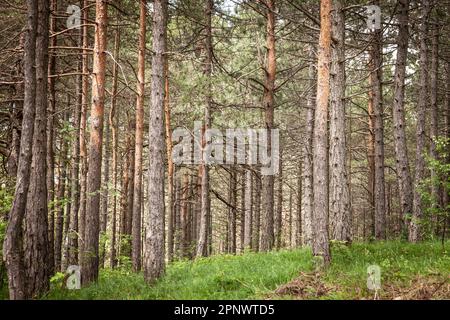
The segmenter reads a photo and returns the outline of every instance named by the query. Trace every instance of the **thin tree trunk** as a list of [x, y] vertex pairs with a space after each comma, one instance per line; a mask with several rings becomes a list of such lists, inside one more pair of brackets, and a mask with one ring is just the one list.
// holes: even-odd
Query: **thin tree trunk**
[[[102, 190], [101, 203], [100, 232], [103, 236], [106, 234], [108, 218], [109, 200], [110, 165], [109, 167], [110, 160], [110, 139], [111, 141], [110, 125], [109, 121], [106, 121], [104, 132], [104, 146], [105, 144], [104, 150], [103, 167]], [[106, 247], [106, 242], [104, 242], [101, 250], [102, 254], [100, 258], [101, 259], [100, 264], [105, 267]]]
[[278, 179], [277, 202], [277, 209], [274, 221], [275, 248], [278, 250], [281, 249], [282, 222], [283, 204], [283, 171], [282, 158], [282, 154], [280, 151], [280, 168], [278, 174]]
[[290, 189], [289, 194], [289, 223], [288, 228], [289, 232], [288, 233], [288, 237], [289, 247], [293, 248], [294, 246], [294, 240], [295, 232], [293, 232], [294, 227], [293, 218], [293, 193], [292, 189]]
[[[373, 36], [373, 41], [370, 49], [371, 67], [370, 82], [372, 86], [371, 89], [373, 93], [374, 122], [375, 156], [374, 204], [375, 206], [374, 232], [375, 238], [381, 240], [386, 238], [385, 186], [384, 141], [384, 114], [382, 96], [382, 67], [383, 63], [382, 58], [382, 29], [374, 31]], [[380, 4], [377, 0], [374, 4]]]
[[[275, 41], [275, 0], [265, 0], [267, 26], [266, 33], [267, 59], [265, 69], [265, 77], [264, 88], [263, 107], [265, 111], [265, 128], [267, 129], [268, 143], [268, 152], [271, 153], [273, 145], [271, 139], [271, 131], [274, 127], [274, 107], [275, 103], [274, 99], [275, 91], [276, 64]], [[274, 244], [274, 175], [264, 175], [262, 178], [262, 218], [260, 251], [270, 251]]]
[[165, 98], [164, 102], [165, 122], [165, 127], [166, 147], [168, 166], [168, 234], [168, 238], [167, 242], [168, 246], [168, 260], [173, 261], [174, 237], [174, 170], [174, 165], [172, 157], [172, 151], [173, 147], [172, 143], [171, 120], [170, 101], [169, 74], [169, 70], [168, 57], [166, 57], [165, 62]]
[[81, 262], [82, 280], [83, 285], [98, 280], [99, 262], [99, 232], [100, 228], [99, 224], [102, 154], [102, 145], [105, 91], [105, 77], [106, 57], [107, 41], [106, 37], [107, 27], [107, 3], [101, 0], [96, 0], [96, 23], [93, 66], [92, 89], [92, 101], [90, 119], [89, 167], [89, 173], [87, 181], [87, 186], [85, 228], [85, 243], [83, 247], [84, 254]]
[[189, 212], [188, 207], [189, 199], [189, 177], [186, 172], [183, 177], [181, 196], [180, 224], [181, 238], [180, 250], [181, 252], [179, 257], [184, 258], [188, 257], [189, 243], [189, 238], [188, 234], [189, 228]]
[[319, 256], [323, 258], [323, 264], [327, 266], [331, 259], [329, 247], [328, 232], [328, 216], [329, 212], [328, 185], [328, 159], [327, 155], [328, 137], [327, 123], [328, 115], [328, 102], [330, 90], [330, 70], [331, 38], [331, 0], [321, 0], [321, 8], [320, 12], [321, 20], [318, 61], [317, 100], [315, 116], [314, 139], [313, 157], [314, 169], [313, 171], [314, 177], [313, 225], [313, 252], [315, 256]]
[[413, 195], [413, 191], [408, 154], [406, 138], [406, 127], [404, 101], [405, 91], [405, 82], [407, 58], [409, 34], [408, 23], [409, 0], [398, 0], [398, 12], [399, 30], [397, 38], [397, 53], [394, 80], [394, 92], [393, 111], [394, 143], [396, 162], [396, 167], [398, 178], [398, 185], [400, 200], [401, 212], [406, 223], [406, 217], [412, 213]]
[[110, 262], [110, 266], [113, 270], [116, 265], [116, 239], [117, 217], [117, 204], [118, 182], [118, 161], [117, 157], [118, 151], [118, 133], [116, 111], [116, 104], [114, 98], [111, 102], [111, 108], [109, 116], [109, 121], [112, 131], [112, 143], [113, 153], [112, 157], [113, 177], [113, 189], [114, 191], [113, 196], [111, 224], [111, 243]]
[[241, 185], [240, 190], [241, 190], [240, 195], [241, 204], [240, 209], [240, 247], [240, 252], [241, 254], [244, 250], [244, 246], [245, 228], [245, 197], [246, 179], [246, 175], [245, 170], [242, 170], [242, 172], [240, 172], [241, 181]]
[[164, 62], [164, 55], [166, 51], [167, 13], [168, 0], [155, 0], [153, 7], [153, 45], [152, 68], [151, 91], [151, 103], [149, 123], [149, 139], [152, 143], [149, 146], [149, 192], [148, 196], [149, 202], [148, 214], [146, 216], [146, 250], [144, 258], [144, 273], [145, 279], [148, 283], [152, 283], [164, 274], [165, 268], [165, 253], [164, 220], [165, 216], [164, 203], [164, 81], [165, 77]]
[[[205, 161], [203, 154], [204, 148], [206, 144], [204, 133], [210, 128], [211, 124], [212, 92], [211, 81], [208, 81], [205, 97], [206, 99], [206, 104], [204, 114], [204, 126], [202, 134], [202, 154], [201, 169], [202, 173], [201, 188], [201, 203], [200, 222], [199, 235], [196, 252], [196, 257], [207, 256], [208, 254], [208, 244], [210, 216], [210, 197], [209, 174], [209, 168]], [[212, 34], [212, 18], [214, 7], [214, 0], [205, 0], [205, 14], [206, 18], [205, 29], [205, 50], [206, 52], [204, 64], [204, 74], [210, 79], [212, 75], [212, 61], [213, 57]]]
[[295, 227], [296, 237], [295, 235], [296, 241], [295, 239], [297, 248], [298, 247], [302, 246], [302, 192], [301, 194], [302, 186], [302, 178], [301, 180], [302, 172], [301, 170], [302, 166], [300, 165], [298, 166], [299, 170], [297, 181], [297, 194], [296, 198], [297, 198], [296, 219], [296, 223]]
[[137, 98], [136, 105], [136, 122], [135, 145], [134, 182], [132, 231], [132, 256], [133, 270], [136, 272], [140, 271], [141, 267], [141, 236], [142, 184], [143, 143], [144, 125], [145, 71], [146, 30], [146, 23], [147, 5], [145, 0], [140, 0], [140, 16], [139, 39], [138, 70]]
[[329, 201], [330, 209], [331, 238], [335, 240], [344, 241], [349, 241], [351, 232], [350, 219], [350, 210], [349, 191], [347, 182], [346, 155], [345, 124], [345, 30], [344, 4], [342, 0], [335, 0], [332, 15], [333, 20], [332, 29], [333, 37], [336, 41], [332, 49], [331, 54], [330, 105], [330, 164], [330, 197]]
[[228, 248], [227, 252], [232, 254], [236, 254], [236, 218], [237, 212], [236, 208], [237, 202], [237, 192], [236, 194], [237, 182], [236, 171], [232, 168], [230, 168], [229, 195], [228, 201], [231, 205], [228, 209], [228, 227], [229, 225], [228, 232]]
[[414, 188], [413, 211], [412, 218], [409, 227], [409, 242], [417, 242], [421, 240], [422, 236], [420, 225], [423, 214], [423, 206], [420, 189], [420, 185], [424, 179], [425, 169], [425, 134], [426, 116], [428, 96], [428, 49], [427, 45], [428, 31], [428, 22], [430, 11], [430, 4], [428, 0], [422, 1], [421, 20], [419, 29], [420, 43], [420, 59], [419, 64], [420, 68], [419, 91], [417, 110], [416, 139], [416, 152], [415, 169]]
[[[132, 224], [133, 212], [134, 176], [135, 151], [134, 144], [135, 138], [132, 133], [130, 136], [130, 148], [127, 161], [128, 165], [128, 175], [129, 179], [128, 183], [127, 204], [126, 227], [127, 243], [128, 250], [127, 254], [131, 259], [131, 244]], [[131, 133], [135, 132], [136, 128], [136, 124], [134, 119], [129, 119], [129, 132]]]
[[[72, 148], [71, 163], [72, 161], [71, 174], [70, 172], [71, 179], [70, 183], [71, 187], [71, 205], [69, 230], [66, 236], [67, 238], [67, 246], [64, 251], [67, 255], [67, 265], [76, 265], [78, 262], [78, 256], [77, 252], [78, 248], [78, 238], [77, 234], [79, 225], [78, 222], [78, 216], [80, 205], [80, 184], [79, 180], [80, 168], [80, 140], [81, 128], [80, 124], [81, 118], [81, 113], [83, 98], [82, 85], [83, 87], [83, 75], [79, 75], [77, 81], [77, 100], [73, 115], [74, 121], [75, 136]], [[83, 55], [79, 55], [80, 61], [77, 67], [81, 73], [83, 66]], [[83, 45], [84, 36], [82, 32], [79, 39], [80, 45]]]
[[[375, 200], [374, 196], [375, 184], [375, 127], [374, 104], [372, 85], [369, 91], [368, 110], [368, 123], [367, 150], [368, 172], [368, 187], [369, 213], [369, 225], [370, 235], [374, 236], [375, 210]], [[371, 81], [371, 79], [368, 80]]]
[[253, 240], [253, 249], [255, 252], [259, 252], [260, 246], [260, 230], [261, 222], [260, 224], [261, 218], [261, 191], [262, 187], [261, 178], [259, 171], [255, 174], [255, 187], [254, 198], [255, 196], [254, 203], [254, 215], [253, 234], [252, 236]]
[[[434, 161], [438, 161], [439, 159], [436, 149], [436, 139], [439, 133], [438, 108], [437, 89], [438, 91], [438, 64], [439, 56], [438, 58], [439, 26], [433, 23], [433, 27], [431, 41], [431, 59], [430, 82], [430, 102], [431, 106], [430, 111], [430, 156]], [[434, 168], [432, 167], [430, 171], [432, 184], [431, 190], [432, 204], [433, 209], [438, 208], [440, 200], [439, 195], [439, 179], [438, 174]], [[433, 231], [437, 233], [438, 216], [433, 212], [432, 223]]]
[[[112, 91], [111, 107], [109, 117], [109, 124], [112, 130], [113, 166], [113, 183], [114, 187], [113, 206], [111, 229], [111, 243], [110, 266], [113, 270], [117, 265], [116, 248], [117, 214], [118, 172], [118, 144], [119, 140], [118, 135], [118, 114], [116, 113], [117, 103], [118, 77], [118, 66], [114, 62], [113, 68]], [[116, 57], [119, 53], [120, 43], [120, 35], [117, 28], [114, 35], [114, 54]]]
[[[78, 235], [78, 262], [81, 263], [83, 257], [85, 238], [86, 200], [87, 194], [86, 192], [87, 186], [87, 175], [88, 169], [87, 146], [86, 142], [87, 138], [86, 132], [87, 122], [87, 116], [89, 100], [89, 81], [90, 77], [86, 75], [89, 73], [89, 62], [88, 55], [89, 51], [88, 26], [84, 25], [82, 30], [83, 34], [83, 48], [82, 73], [84, 74], [82, 82], [82, 95], [80, 127], [80, 162], [81, 166], [80, 171], [81, 171], [80, 184], [80, 204], [78, 222], [79, 226]], [[89, 17], [89, 0], [83, 0], [83, 20], [86, 25]]]
[[[305, 129], [305, 137], [302, 150], [303, 158], [302, 164], [303, 188], [303, 204], [304, 208], [303, 221], [303, 240], [305, 245], [312, 246], [312, 241], [313, 205], [313, 144], [314, 124], [315, 108], [316, 86], [316, 73], [314, 64], [311, 62], [309, 66], [308, 74], [309, 80], [309, 88], [310, 92], [307, 99], [307, 105]], [[309, 50], [309, 57], [312, 61], [315, 57], [312, 45]]]
[[[53, 149], [54, 139], [54, 121], [56, 106], [55, 78], [49, 76], [48, 81], [48, 90], [49, 96], [47, 124], [47, 139], [46, 143], [47, 153], [46, 157], [47, 165], [47, 202], [49, 206], [49, 230], [48, 234], [49, 244], [49, 260], [53, 262], [54, 260], [54, 213], [55, 215], [54, 207], [55, 189], [54, 180], [55, 176], [54, 167], [54, 153]], [[51, 0], [50, 7], [51, 14], [49, 27], [52, 33], [56, 33], [56, 19], [55, 17], [57, 9], [57, 0]], [[49, 56], [48, 74], [52, 75], [56, 73], [56, 57], [54, 53]], [[50, 47], [55, 47], [57, 43], [57, 37], [53, 36], [49, 41]], [[55, 270], [53, 268], [53, 263], [51, 263], [49, 273], [53, 274]]]
[[[63, 134], [60, 138], [61, 142], [59, 160], [58, 189], [56, 197], [55, 213], [56, 213], [55, 225], [54, 254], [54, 270], [57, 272], [61, 272], [62, 251], [63, 237], [64, 211], [65, 207], [66, 186], [67, 166], [67, 162], [68, 146], [67, 137]], [[68, 113], [65, 113], [63, 124], [63, 126], [67, 124], [68, 118]], [[68, 105], [70, 105], [70, 99], [68, 96]]]
[[253, 218], [252, 220], [253, 212], [253, 183], [252, 172], [249, 170], [245, 170], [246, 187], [245, 190], [245, 217], [244, 240], [244, 250], [251, 249], [252, 247], [252, 236]]

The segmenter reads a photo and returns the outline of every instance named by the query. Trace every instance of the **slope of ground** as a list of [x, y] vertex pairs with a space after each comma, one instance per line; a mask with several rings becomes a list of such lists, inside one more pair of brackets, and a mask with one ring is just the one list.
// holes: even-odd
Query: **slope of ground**
[[166, 275], [155, 285], [149, 288], [144, 281], [142, 274], [135, 274], [125, 269], [101, 271], [99, 282], [81, 290], [65, 290], [60, 282], [54, 280], [51, 291], [44, 299], [374, 299], [374, 292], [367, 289], [367, 266], [378, 265], [381, 269], [381, 279], [382, 289], [377, 293], [378, 297], [388, 299], [450, 299], [450, 242], [444, 244], [428, 242], [415, 245], [402, 242], [382, 242], [378, 243], [355, 243], [348, 247], [340, 244], [333, 244], [332, 249], [333, 263], [326, 272], [314, 271], [314, 262], [308, 249], [295, 250], [256, 254], [250, 253], [234, 256], [227, 255], [201, 259], [194, 262], [188, 261], [177, 262], [169, 265]]

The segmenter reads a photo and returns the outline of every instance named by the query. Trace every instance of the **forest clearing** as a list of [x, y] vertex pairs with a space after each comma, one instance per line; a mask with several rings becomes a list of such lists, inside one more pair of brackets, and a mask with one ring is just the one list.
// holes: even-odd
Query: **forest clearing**
[[0, 300], [141, 300], [257, 300], [263, 302], [281, 300], [450, 300], [450, 1], [423, 0], [0, 0]]

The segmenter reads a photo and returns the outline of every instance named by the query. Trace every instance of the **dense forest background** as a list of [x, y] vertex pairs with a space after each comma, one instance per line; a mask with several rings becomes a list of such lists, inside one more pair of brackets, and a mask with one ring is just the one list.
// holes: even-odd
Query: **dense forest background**
[[[117, 0], [0, 0], [0, 241], [3, 253], [0, 268], [0, 286], [9, 288], [10, 299], [36, 298], [49, 291], [51, 277], [73, 265], [80, 265], [82, 286], [97, 281], [100, 269], [125, 267], [136, 272], [143, 270], [146, 281], [151, 285], [163, 276], [168, 262], [222, 254], [242, 254], [247, 251], [264, 252], [286, 248], [311, 247], [322, 268], [334, 264], [329, 244], [340, 243], [350, 246], [357, 242], [400, 240], [409, 242], [444, 241], [449, 234], [450, 144], [450, 97], [449, 2], [428, 0], [395, 1], [311, 0], [171, 0], [139, 1]], [[174, 164], [172, 151], [179, 141], [171, 138], [174, 128], [183, 128], [194, 134], [198, 120], [202, 147], [208, 145], [206, 129], [257, 128], [280, 129], [280, 167], [277, 175], [262, 175], [260, 165], [236, 164]]]

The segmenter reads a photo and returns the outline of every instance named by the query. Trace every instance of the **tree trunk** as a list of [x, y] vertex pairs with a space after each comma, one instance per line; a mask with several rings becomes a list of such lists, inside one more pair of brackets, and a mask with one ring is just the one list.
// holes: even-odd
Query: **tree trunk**
[[297, 181], [297, 196], [296, 194], [297, 202], [296, 214], [295, 233], [295, 243], [296, 247], [301, 247], [302, 245], [302, 210], [301, 212], [302, 204], [302, 198], [301, 194], [302, 186], [302, 180], [301, 178], [302, 174], [301, 169], [302, 165], [298, 165], [299, 171]]
[[[113, 151], [113, 183], [114, 187], [113, 206], [111, 229], [111, 244], [110, 267], [114, 269], [117, 265], [116, 242], [117, 216], [117, 195], [118, 191], [117, 187], [118, 183], [118, 157], [117, 159], [118, 151], [118, 144], [119, 140], [118, 135], [118, 114], [116, 113], [117, 105], [118, 77], [118, 67], [116, 63], [113, 64], [112, 81], [112, 94], [109, 118], [109, 125], [111, 128], [113, 141], [112, 145]], [[120, 34], [117, 28], [114, 33], [114, 56], [118, 58], [120, 46]], [[122, 190], [122, 196], [126, 198], [126, 191]], [[121, 220], [121, 228], [123, 225], [123, 220]]]
[[331, 0], [321, 0], [321, 8], [320, 12], [321, 20], [318, 61], [317, 100], [315, 116], [313, 155], [314, 171], [313, 169], [314, 178], [313, 225], [313, 252], [315, 256], [319, 256], [323, 258], [323, 263], [326, 267], [330, 262], [330, 255], [328, 235], [328, 215], [329, 211], [328, 186], [328, 159], [327, 155], [328, 137], [327, 123], [328, 115], [328, 102], [330, 90], [330, 72], [331, 36]]
[[240, 209], [240, 245], [239, 249], [241, 254], [244, 250], [245, 226], [245, 196], [246, 180], [246, 176], [245, 169], [243, 169], [240, 173], [241, 180], [241, 184], [240, 189], [241, 190], [240, 195], [240, 204], [241, 202]]
[[25, 36], [24, 51], [24, 93], [23, 114], [20, 151], [18, 162], [17, 175], [14, 198], [10, 212], [4, 245], [4, 254], [8, 275], [9, 297], [12, 300], [19, 300], [27, 298], [25, 287], [26, 281], [25, 276], [23, 250], [23, 237], [22, 226], [24, 218], [30, 181], [30, 172], [32, 157], [32, 148], [34, 128], [34, 121], [36, 110], [36, 77], [35, 66], [38, 11], [38, 3], [34, 0], [27, 0], [27, 27]]
[[245, 170], [246, 187], [245, 190], [245, 216], [244, 239], [244, 250], [251, 249], [252, 247], [252, 233], [253, 221], [252, 217], [253, 213], [253, 185], [252, 172], [249, 170]]
[[330, 104], [330, 168], [330, 197], [329, 201], [330, 209], [331, 239], [343, 241], [349, 241], [351, 232], [350, 219], [350, 210], [349, 191], [347, 181], [346, 156], [345, 123], [345, 23], [345, 19], [343, 9], [344, 5], [342, 0], [335, 0], [332, 15], [333, 22], [332, 29], [333, 39], [336, 40], [331, 52]]
[[399, 11], [398, 12], [399, 30], [397, 38], [397, 53], [394, 80], [394, 92], [393, 111], [394, 143], [396, 162], [396, 167], [398, 178], [398, 186], [400, 199], [401, 211], [406, 223], [405, 216], [412, 214], [413, 195], [413, 191], [408, 154], [405, 129], [406, 128], [404, 102], [405, 90], [405, 82], [407, 58], [409, 34], [408, 23], [409, 0], [398, 0]]
[[90, 119], [89, 165], [89, 173], [87, 181], [87, 186], [85, 228], [85, 243], [83, 248], [84, 254], [81, 262], [82, 268], [82, 283], [85, 284], [98, 280], [99, 256], [99, 218], [101, 182], [102, 150], [103, 123], [104, 113], [105, 83], [106, 52], [107, 44], [106, 34], [107, 30], [107, 4], [101, 0], [96, 0], [96, 22], [94, 52], [93, 64], [92, 91], [92, 101]]
[[425, 138], [426, 115], [428, 100], [428, 49], [427, 45], [428, 31], [428, 22], [430, 11], [430, 4], [428, 0], [422, 1], [421, 20], [419, 29], [420, 43], [420, 59], [419, 64], [420, 68], [419, 91], [417, 110], [416, 137], [416, 152], [415, 169], [414, 188], [413, 211], [412, 218], [409, 227], [409, 242], [416, 242], [420, 241], [422, 237], [420, 225], [423, 214], [423, 207], [420, 189], [420, 185], [424, 179], [425, 169]]
[[145, 61], [146, 39], [146, 22], [147, 6], [145, 0], [140, 0], [140, 17], [139, 38], [138, 71], [137, 96], [136, 107], [136, 121], [135, 144], [134, 183], [133, 206], [132, 233], [132, 256], [133, 270], [136, 272], [140, 271], [141, 267], [141, 236], [142, 184], [143, 143], [144, 123], [145, 73]]
[[[371, 69], [370, 80], [373, 100], [374, 116], [375, 160], [374, 200], [375, 207], [374, 232], [375, 238], [381, 240], [386, 239], [385, 185], [384, 160], [384, 114], [382, 96], [382, 67], [383, 63], [382, 58], [382, 29], [374, 31], [373, 36], [373, 40], [370, 51], [371, 65]], [[374, 4], [380, 4], [377, 0]]]
[[118, 132], [116, 112], [116, 103], [114, 98], [111, 102], [111, 108], [109, 116], [109, 120], [112, 131], [112, 148], [113, 153], [112, 157], [113, 177], [113, 189], [114, 191], [113, 196], [111, 224], [111, 243], [110, 262], [110, 266], [113, 270], [116, 265], [116, 240], [117, 218], [117, 204], [118, 182], [118, 161], [117, 157], [118, 149]]
[[[209, 174], [209, 168], [203, 156], [206, 141], [203, 133], [211, 127], [211, 112], [212, 102], [211, 81], [208, 81], [205, 95], [206, 103], [204, 114], [204, 126], [202, 134], [202, 154], [201, 169], [202, 173], [201, 178], [201, 205], [200, 220], [199, 235], [196, 252], [196, 257], [207, 256], [208, 254], [208, 244], [210, 216], [210, 197]], [[212, 19], [214, 7], [214, 0], [205, 0], [205, 14], [206, 18], [205, 25], [205, 49], [204, 74], [210, 79], [212, 75], [212, 61], [213, 57], [212, 34]]]
[[[108, 220], [109, 198], [110, 167], [109, 165], [110, 161], [110, 139], [111, 141], [110, 125], [109, 121], [106, 121], [104, 132], [104, 150], [103, 165], [102, 192], [101, 201], [100, 232], [102, 235], [106, 235], [107, 225]], [[104, 242], [101, 250], [102, 254], [100, 258], [101, 259], [100, 264], [105, 267], [106, 247], [106, 242]]]
[[254, 198], [255, 196], [254, 203], [254, 216], [253, 233], [252, 237], [253, 239], [253, 249], [255, 252], [259, 252], [260, 248], [260, 237], [261, 215], [261, 190], [262, 188], [261, 177], [258, 170], [255, 175], [255, 187]]
[[276, 214], [274, 220], [274, 229], [275, 243], [275, 247], [277, 250], [281, 249], [282, 224], [283, 202], [283, 170], [282, 159], [282, 155], [280, 152], [280, 167], [278, 175], [278, 179], [277, 202], [277, 209]]
[[[269, 155], [272, 149], [271, 131], [274, 127], [274, 104], [276, 68], [275, 35], [275, 0], [266, 0], [265, 5], [267, 9], [266, 13], [267, 25], [266, 33], [267, 59], [265, 69], [265, 77], [264, 88], [263, 107], [265, 111], [265, 128], [267, 129], [268, 143], [268, 149]], [[274, 244], [274, 175], [264, 175], [262, 178], [262, 218], [260, 251], [270, 251]]]
[[189, 176], [186, 172], [183, 177], [181, 196], [180, 224], [181, 231], [180, 258], [184, 258], [188, 257], [189, 249], [189, 238], [188, 234], [189, 228], [189, 210], [188, 206], [189, 202]]
[[165, 216], [164, 203], [164, 81], [165, 77], [164, 62], [164, 55], [166, 51], [167, 13], [168, 0], [155, 0], [153, 7], [153, 45], [152, 68], [151, 91], [151, 103], [149, 123], [149, 139], [152, 143], [149, 146], [149, 188], [148, 186], [149, 211], [146, 217], [146, 250], [144, 260], [144, 271], [145, 280], [149, 283], [153, 283], [164, 274], [165, 268], [165, 259], [164, 220]]
[[46, 292], [49, 288], [49, 266], [54, 262], [49, 260], [48, 243], [48, 216], [47, 193], [46, 138], [47, 107], [48, 105], [47, 93], [48, 87], [48, 55], [49, 33], [49, 17], [50, 9], [48, 0], [40, 0], [38, 3], [38, 18], [36, 45], [36, 114], [34, 127], [30, 184], [28, 192], [26, 209], [25, 226], [25, 254], [24, 258], [27, 281], [26, 289], [28, 298], [33, 298]]
[[231, 205], [228, 209], [228, 227], [229, 225], [228, 232], [229, 232], [228, 237], [228, 248], [227, 252], [232, 254], [236, 254], [236, 220], [237, 212], [236, 208], [237, 202], [237, 179], [236, 172], [234, 168], [230, 168], [229, 192], [229, 196], [228, 201]]
[[[81, 264], [83, 256], [85, 239], [85, 230], [87, 186], [87, 174], [88, 170], [86, 136], [87, 116], [89, 100], [89, 82], [90, 76], [86, 76], [89, 72], [89, 61], [88, 57], [89, 51], [88, 26], [84, 25], [82, 30], [83, 36], [83, 50], [82, 71], [83, 75], [82, 86], [82, 95], [80, 127], [80, 163], [81, 167], [80, 169], [81, 173], [80, 182], [80, 204], [78, 222], [79, 231], [78, 232], [79, 236], [78, 247], [78, 263]], [[89, 0], [83, 0], [83, 20], [85, 24], [88, 20], [89, 16]]]
[[[80, 184], [79, 180], [80, 168], [80, 142], [81, 127], [80, 123], [81, 119], [81, 112], [83, 100], [83, 75], [79, 75], [77, 81], [77, 100], [73, 115], [75, 134], [72, 150], [71, 160], [72, 164], [70, 176], [71, 194], [71, 200], [70, 221], [69, 230], [66, 235], [67, 239], [67, 246], [64, 251], [67, 255], [67, 265], [76, 265], [78, 262], [78, 256], [77, 252], [78, 248], [78, 237], [77, 233], [79, 229], [78, 216], [80, 205]], [[84, 55], [79, 55], [80, 61], [78, 65], [78, 70], [82, 73]], [[84, 36], [82, 32], [79, 38], [79, 42], [82, 47], [83, 44]]]
[[[63, 235], [64, 210], [66, 206], [65, 204], [66, 188], [67, 164], [68, 144], [67, 137], [63, 133], [60, 139], [61, 142], [59, 160], [58, 187], [56, 198], [55, 210], [56, 216], [55, 222], [54, 257], [54, 270], [57, 272], [61, 272], [62, 253]], [[68, 113], [65, 113], [63, 124], [63, 126], [67, 125], [68, 117]], [[68, 106], [70, 106], [70, 99], [68, 96]]]
[[[55, 78], [49, 76], [48, 81], [48, 86], [49, 100], [47, 114], [48, 112], [47, 123], [47, 139], [46, 143], [47, 153], [46, 157], [47, 165], [47, 202], [49, 206], [49, 216], [48, 220], [49, 228], [48, 236], [49, 242], [49, 260], [53, 262], [54, 260], [54, 213], [55, 215], [54, 207], [55, 189], [54, 180], [55, 176], [54, 167], [54, 152], [53, 148], [54, 140], [54, 121], [56, 106]], [[55, 17], [57, 9], [57, 0], [51, 0], [50, 7], [51, 14], [49, 27], [52, 33], [56, 33], [56, 19]], [[53, 76], [56, 72], [56, 56], [54, 53], [49, 56], [48, 74]], [[53, 36], [49, 41], [50, 47], [55, 47], [57, 43], [57, 37]], [[54, 273], [53, 263], [51, 263], [49, 273], [52, 274]]]
[[[431, 106], [430, 111], [430, 156], [434, 161], [438, 161], [439, 159], [436, 149], [435, 139], [439, 136], [438, 105], [437, 95], [438, 85], [438, 58], [439, 26], [433, 23], [433, 27], [431, 41], [432, 41], [431, 48], [431, 59], [430, 82], [430, 102]], [[430, 171], [432, 184], [431, 191], [431, 196], [432, 206], [435, 211], [438, 208], [440, 200], [439, 193], [439, 179], [438, 174], [434, 168], [432, 167]], [[438, 218], [434, 210], [431, 220], [433, 231], [437, 233], [437, 226]]]
[[295, 247], [294, 246], [294, 238], [295, 232], [293, 231], [294, 227], [293, 218], [293, 193], [292, 189], [290, 189], [289, 194], [289, 220], [288, 231], [289, 229], [288, 236], [288, 242], [289, 242], [288, 246], [291, 248]]
[[126, 225], [127, 245], [127, 250], [128, 250], [127, 254], [131, 259], [131, 245], [132, 223], [133, 213], [134, 175], [135, 151], [135, 142], [134, 144], [135, 138], [133, 134], [136, 129], [136, 124], [134, 119], [130, 119], [128, 128], [130, 133], [130, 149], [128, 155], [127, 164], [128, 162], [128, 168], [127, 166], [129, 180], [128, 182], [127, 205]]
[[[303, 195], [303, 205], [304, 209], [303, 218], [303, 241], [305, 245], [312, 246], [313, 200], [313, 144], [314, 122], [315, 111], [316, 83], [316, 73], [314, 64], [311, 61], [308, 72], [310, 92], [307, 99], [307, 105], [305, 129], [305, 137], [302, 149], [303, 159], [302, 163]], [[312, 45], [309, 50], [309, 57], [312, 61], [315, 57]]]

